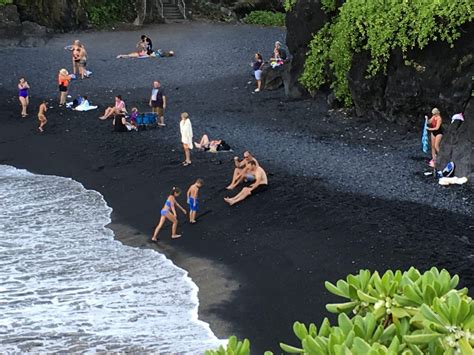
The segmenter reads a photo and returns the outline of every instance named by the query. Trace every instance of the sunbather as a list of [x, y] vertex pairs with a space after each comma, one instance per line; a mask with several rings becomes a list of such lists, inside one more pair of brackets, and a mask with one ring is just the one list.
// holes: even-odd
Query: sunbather
[[244, 188], [235, 196], [231, 198], [227, 197], [223, 199], [231, 206], [243, 200], [249, 196], [265, 191], [268, 187], [268, 181], [266, 173], [261, 167], [257, 165], [255, 161], [251, 161], [248, 163], [249, 167], [249, 172], [255, 176], [255, 182], [249, 186]]
[[250, 167], [248, 165], [251, 161], [255, 162], [258, 167], [258, 162], [252, 155], [249, 151], [245, 151], [243, 155], [245, 157], [240, 161], [238, 157], [234, 157], [234, 161], [235, 167], [233, 175], [232, 181], [227, 187], [228, 190], [231, 190], [238, 186], [241, 182], [246, 181], [252, 182], [255, 177], [250, 171]]

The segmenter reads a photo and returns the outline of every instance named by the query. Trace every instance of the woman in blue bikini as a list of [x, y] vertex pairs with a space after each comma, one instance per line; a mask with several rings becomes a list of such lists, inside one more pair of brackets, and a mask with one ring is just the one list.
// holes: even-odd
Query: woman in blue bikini
[[171, 236], [173, 240], [182, 236], [177, 234], [177, 228], [178, 224], [177, 215], [175, 207], [176, 205], [186, 216], [186, 210], [177, 202], [176, 198], [181, 194], [181, 190], [177, 187], [173, 187], [173, 188], [165, 203], [165, 204], [161, 210], [161, 215], [160, 220], [158, 224], [155, 229], [152, 239], [152, 241], [157, 241], [157, 237], [159, 232], [163, 226], [167, 218], [172, 224], [172, 234]]
[[29, 86], [27, 82], [24, 78], [20, 78], [18, 86], [18, 92], [19, 100], [21, 104], [22, 108], [21, 116], [24, 118], [27, 116], [27, 109], [29, 102], [29, 95], [28, 91], [30, 87]]

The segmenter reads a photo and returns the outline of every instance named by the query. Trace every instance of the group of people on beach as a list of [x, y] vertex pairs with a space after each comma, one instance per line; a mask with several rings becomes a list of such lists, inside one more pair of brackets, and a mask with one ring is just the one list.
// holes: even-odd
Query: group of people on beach
[[[251, 65], [254, 72], [254, 76], [256, 81], [256, 89], [253, 91], [257, 93], [262, 91], [262, 75], [264, 67], [266, 63], [264, 62], [262, 54], [260, 52], [256, 52], [254, 57], [254, 61]], [[272, 53], [268, 62], [272, 69], [274, 69], [284, 64], [287, 60], [287, 54], [282, 45], [280, 41], [276, 41], [274, 45], [274, 49]]]

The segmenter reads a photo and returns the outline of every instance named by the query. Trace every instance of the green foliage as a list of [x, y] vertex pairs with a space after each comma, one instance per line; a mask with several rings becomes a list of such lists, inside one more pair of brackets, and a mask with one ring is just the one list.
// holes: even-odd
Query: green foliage
[[267, 11], [263, 11], [257, 10], [259, 11], [253, 11], [244, 17], [244, 22], [248, 24], [252, 24], [268, 26], [285, 26], [285, 14], [278, 12]]
[[331, 12], [336, 10], [336, 5], [337, 7], [336, 0], [321, 0], [321, 5], [322, 9], [326, 12]]
[[206, 350], [205, 355], [250, 355], [250, 343], [248, 339], [244, 339], [244, 341], [238, 341], [236, 337], [232, 335], [229, 339], [226, 347], [225, 348], [221, 345], [218, 350]]
[[0, 6], [3, 6], [8, 5], [13, 3], [13, 0], [0, 0]]
[[134, 11], [133, 2], [126, 0], [86, 0], [85, 7], [90, 22], [94, 25], [100, 27], [112, 23], [122, 21], [128, 21], [133, 19]]
[[[384, 72], [392, 50], [400, 49], [405, 56], [407, 51], [414, 48], [423, 48], [432, 41], [440, 40], [452, 44], [460, 35], [459, 27], [463, 24], [473, 20], [473, 5], [472, 0], [403, 0], [366, 1], [356, 0], [348, 0], [338, 9], [338, 13], [329, 24], [316, 33], [310, 44], [306, 60], [304, 73], [300, 79], [303, 85], [310, 91], [316, 91], [323, 83], [330, 83], [337, 98], [347, 106], [352, 103], [347, 78], [351, 66], [353, 54], [366, 49], [370, 54], [371, 60], [367, 69], [367, 76], [371, 77], [380, 72]], [[334, 0], [322, 0], [322, 6], [327, 11], [334, 11], [336, 5]], [[330, 75], [327, 74], [329, 68]]]
[[291, 11], [296, 4], [297, 2], [297, 0], [284, 0], [283, 2], [283, 6], [286, 12], [287, 12]]
[[[356, 275], [348, 275], [345, 280], [340, 280], [335, 284], [325, 282], [326, 289], [336, 295], [345, 299], [344, 303], [329, 304], [325, 307], [331, 312], [338, 314], [337, 324], [331, 325], [326, 317], [319, 328], [313, 323], [308, 326], [299, 322], [294, 323], [293, 330], [300, 343], [297, 347], [281, 343], [280, 347], [284, 352], [292, 354], [329, 355], [419, 355], [424, 354], [445, 355], [474, 355], [474, 303], [469, 296], [466, 288], [456, 289], [460, 279], [457, 275], [452, 276], [445, 270], [431, 269], [422, 274], [413, 267], [405, 272], [388, 270], [382, 276], [377, 272], [372, 273], [367, 270], [362, 270]], [[228, 350], [221, 347], [220, 352], [208, 352], [209, 355], [232, 355], [240, 343], [234, 336], [229, 342]]]

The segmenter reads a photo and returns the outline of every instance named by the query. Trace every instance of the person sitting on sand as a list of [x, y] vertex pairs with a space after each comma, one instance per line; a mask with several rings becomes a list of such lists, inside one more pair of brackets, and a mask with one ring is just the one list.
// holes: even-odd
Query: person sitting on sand
[[167, 218], [172, 224], [172, 231], [171, 235], [172, 239], [175, 239], [181, 237], [181, 235], [177, 234], [177, 229], [178, 223], [176, 210], [175, 205], [186, 215], [186, 210], [177, 202], [176, 198], [181, 194], [181, 190], [177, 187], [173, 187], [173, 188], [165, 203], [165, 204], [161, 210], [161, 215], [160, 220], [158, 224], [155, 229], [154, 233], [152, 237], [152, 241], [157, 241], [158, 235]]
[[144, 42], [147, 55], [151, 55], [154, 53], [153, 49], [153, 45], [151, 40], [148, 36], [144, 35], [141, 36], [141, 41]]
[[103, 116], [99, 117], [99, 119], [104, 120], [115, 114], [122, 114], [126, 113], [126, 109], [125, 104], [121, 97], [121, 95], [117, 95], [116, 97], [115, 95], [115, 103], [113, 107], [112, 106], [107, 108], [104, 113]]
[[134, 52], [127, 54], [121, 54], [116, 57], [117, 58], [137, 58], [146, 57], [150, 56], [147, 53], [147, 44], [145, 41], [141, 40], [137, 43], [136, 48], [138, 49]]
[[113, 124], [115, 133], [116, 132], [128, 132], [133, 130], [138, 131], [137, 127], [132, 124], [132, 123], [127, 121], [125, 115], [123, 114], [115, 114], [114, 117], [112, 124]]
[[243, 159], [239, 161], [239, 157], [234, 157], [234, 161], [235, 167], [233, 175], [232, 181], [227, 187], [228, 190], [232, 190], [245, 180], [249, 182], [254, 181], [254, 176], [249, 172], [249, 168], [248, 163], [254, 161], [258, 167], [258, 162], [252, 155], [249, 151], [245, 151], [243, 155]]
[[428, 126], [427, 130], [431, 132], [431, 143], [432, 159], [429, 163], [430, 167], [435, 167], [436, 157], [439, 152], [440, 148], [440, 144], [444, 133], [442, 126], [442, 118], [440, 112], [437, 108], [433, 108], [432, 113], [433, 116], [428, 120]]
[[268, 181], [266, 173], [261, 167], [257, 165], [255, 161], [251, 161], [247, 164], [250, 166], [249, 172], [255, 176], [255, 181], [249, 186], [244, 188], [235, 196], [231, 198], [227, 197], [223, 199], [231, 206], [243, 200], [249, 196], [265, 191], [268, 187]]
[[47, 110], [47, 100], [43, 100], [40, 105], [39, 108], [38, 115], [38, 119], [40, 123], [38, 129], [42, 134], [44, 131], [43, 127], [46, 125], [47, 121], [45, 114]]
[[66, 69], [62, 68], [59, 72], [58, 76], [59, 92], [60, 92], [59, 107], [61, 107], [65, 105], [68, 91], [69, 84], [72, 78], [71, 76]]
[[27, 113], [27, 108], [29, 104], [29, 94], [28, 89], [29, 91], [30, 87], [26, 80], [24, 78], [20, 78], [18, 85], [18, 95], [20, 103], [22, 108], [21, 115], [24, 119], [28, 114]]
[[187, 200], [189, 207], [190, 210], [189, 215], [189, 220], [191, 224], [197, 223], [196, 222], [196, 214], [198, 210], [198, 196], [199, 190], [203, 185], [203, 180], [199, 178], [200, 179], [197, 179], [195, 183], [190, 186], [187, 192]]

